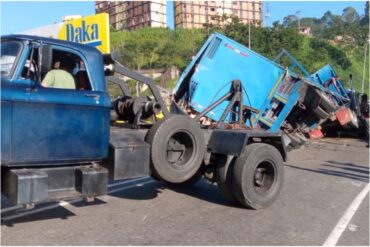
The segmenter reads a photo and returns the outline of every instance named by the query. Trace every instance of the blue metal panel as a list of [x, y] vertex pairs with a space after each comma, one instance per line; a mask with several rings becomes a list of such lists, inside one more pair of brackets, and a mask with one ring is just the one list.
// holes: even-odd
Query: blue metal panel
[[[284, 123], [292, 126], [296, 126], [295, 121], [299, 121], [302, 126], [315, 126], [322, 120], [318, 115], [313, 112], [308, 111], [306, 116], [298, 117], [294, 115], [286, 121], [293, 109], [299, 109], [299, 102], [310, 102], [306, 95], [308, 87], [315, 91], [317, 87], [324, 91], [324, 88], [314, 80], [304, 68], [286, 50], [277, 57], [286, 54], [293, 62], [292, 66], [297, 67], [303, 72], [304, 77], [302, 78], [289, 69], [285, 69], [281, 66], [270, 60], [256, 53], [244, 46], [220, 34], [216, 33], [210, 37], [192, 62], [180, 77], [173, 92], [176, 101], [183, 97], [195, 111], [201, 112], [207, 108], [213, 103], [229, 92], [233, 80], [239, 79], [243, 86], [243, 101], [244, 105], [250, 106], [260, 111], [251, 115], [251, 120], [245, 123], [251, 127], [261, 127], [272, 132], [279, 131]], [[206, 115], [215, 121], [219, 121], [229, 102], [226, 101], [216, 107]], [[187, 94], [183, 94], [186, 89]]]
[[[211, 35], [203, 45], [201, 49], [192, 60], [191, 62], [183, 72], [180, 77], [178, 81], [184, 82], [186, 79], [186, 78], [192, 70], [203, 54], [205, 50], [213, 39], [214, 35]], [[174, 90], [173, 88], [173, 93], [177, 93], [180, 88], [180, 86], [182, 87], [184, 83], [177, 83], [175, 86]]]
[[11, 85], [10, 81], [3, 79], [1, 79], [1, 85], [0, 83], [1, 93], [0, 91], [1, 99], [1, 164], [9, 162], [10, 158], [10, 153], [11, 133], [11, 106], [12, 108], [11, 99], [12, 98], [11, 91]]
[[56, 89], [37, 87], [35, 91], [28, 88], [15, 86], [13, 92], [13, 105], [12, 140], [11, 144], [12, 154], [12, 163], [35, 162], [48, 162], [74, 160], [101, 159], [107, 157], [108, 147], [110, 108], [109, 96], [104, 92], [92, 92], [77, 90]]
[[[228, 38], [217, 33], [212, 36], [211, 44], [207, 45], [204, 55], [199, 60], [197, 67], [190, 80], [189, 93], [189, 103], [195, 110], [200, 112], [211, 104], [217, 99], [229, 91], [232, 80], [238, 79], [241, 80], [244, 90], [244, 104], [255, 108], [260, 109], [264, 101], [281, 75], [285, 73], [284, 69], [271, 61]], [[220, 118], [223, 110], [226, 108], [227, 102], [225, 102], [206, 115], [215, 120]], [[181, 76], [174, 91], [176, 94], [176, 89], [185, 77]], [[202, 50], [198, 55], [203, 54]], [[208, 97], [204, 97], [205, 92]]]

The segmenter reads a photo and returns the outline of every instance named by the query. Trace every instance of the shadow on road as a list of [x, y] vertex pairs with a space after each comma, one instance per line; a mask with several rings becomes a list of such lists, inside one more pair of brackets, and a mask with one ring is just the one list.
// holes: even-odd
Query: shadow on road
[[125, 189], [121, 191], [118, 191], [113, 193], [109, 193], [110, 196], [120, 198], [136, 200], [150, 200], [155, 198], [161, 193], [161, 189], [163, 188], [162, 184], [164, 183], [158, 181], [153, 183], [135, 187]]
[[[1, 215], [1, 224], [6, 226], [11, 227], [15, 224], [20, 223], [53, 219], [57, 219], [58, 218], [63, 220], [67, 219], [72, 216], [76, 216], [74, 213], [62, 206], [58, 206], [53, 202], [49, 203], [43, 203], [38, 205], [33, 209], [29, 210], [23, 209], [8, 212]], [[75, 207], [81, 207], [92, 206], [97, 205], [104, 204], [107, 203], [97, 198], [92, 202], [87, 202], [83, 200], [71, 203], [69, 203]], [[24, 213], [26, 214], [17, 218], [12, 219], [13, 216], [17, 215], [21, 215]], [[55, 205], [57, 206], [44, 210], [42, 209]]]
[[210, 184], [203, 178], [199, 180], [199, 181], [192, 185], [179, 185], [167, 183], [158, 181], [150, 185], [146, 185], [142, 187], [136, 187], [119, 192], [110, 194], [112, 196], [126, 199], [139, 200], [150, 200], [155, 198], [161, 193], [165, 190], [170, 190], [189, 196], [202, 200], [213, 203], [226, 206], [236, 207], [239, 206], [228, 202], [227, 200], [223, 198], [218, 189], [217, 186]]
[[165, 184], [165, 188], [172, 190], [178, 193], [184, 194], [192, 197], [212, 203], [230, 207], [240, 207], [239, 204], [232, 203], [227, 200], [221, 195], [217, 186], [213, 184], [211, 184], [205, 179], [200, 179], [198, 182], [190, 186], [181, 186], [170, 184]]
[[328, 160], [330, 161], [326, 161], [325, 160], [326, 164], [325, 163], [321, 165], [323, 168], [312, 169], [291, 165], [286, 165], [284, 166], [290, 167], [296, 169], [308, 171], [322, 174], [346, 178], [363, 182], [369, 182], [369, 168], [368, 166], [364, 166], [356, 165], [349, 163], [344, 163], [336, 161], [332, 161]]
[[[61, 206], [59, 206], [59, 207], [51, 209], [52, 210], [43, 211], [28, 215], [13, 219], [7, 219], [7, 217], [11, 215], [8, 215], [2, 216], [1, 222], [1, 226], [5, 225], [6, 226], [11, 227], [15, 224], [30, 222], [37, 221], [53, 219], [57, 219], [58, 218], [64, 220], [69, 218], [67, 217], [75, 216], [75, 214]], [[19, 213], [23, 213], [21, 212], [16, 212]], [[13, 215], [15, 214], [13, 211]]]

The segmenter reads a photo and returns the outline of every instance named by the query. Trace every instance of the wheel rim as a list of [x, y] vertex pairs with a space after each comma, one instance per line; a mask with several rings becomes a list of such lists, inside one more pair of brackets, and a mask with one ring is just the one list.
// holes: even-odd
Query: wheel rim
[[194, 157], [195, 147], [195, 141], [193, 136], [189, 132], [185, 131], [178, 131], [171, 135], [167, 142], [166, 154], [166, 158], [167, 162], [173, 166], [174, 168], [179, 169], [186, 167], [190, 160]]
[[255, 169], [254, 174], [254, 188], [257, 193], [264, 194], [268, 192], [273, 186], [273, 184], [275, 180], [276, 175], [276, 171], [274, 165], [269, 161], [262, 161], [264, 162], [259, 163]]

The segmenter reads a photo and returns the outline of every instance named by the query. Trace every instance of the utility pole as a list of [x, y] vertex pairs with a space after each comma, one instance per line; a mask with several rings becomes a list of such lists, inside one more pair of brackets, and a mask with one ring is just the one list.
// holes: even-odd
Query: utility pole
[[265, 17], [267, 23], [266, 26], [267, 28], [269, 24], [268, 19], [270, 15], [269, 10], [269, 4], [267, 1], [266, 6]]
[[301, 13], [300, 9], [299, 11], [296, 11], [295, 16], [297, 17], [298, 25], [298, 31], [300, 31], [300, 21], [299, 14]]
[[369, 40], [365, 45], [364, 63], [363, 68], [363, 73], [362, 84], [361, 95], [365, 94], [364, 93], [364, 85], [365, 81], [366, 67], [366, 61], [367, 53], [368, 53], [367, 51], [369, 43]]
[[251, 49], [251, 30], [250, 25], [251, 27], [250, 19], [249, 17], [248, 22], [248, 48]]

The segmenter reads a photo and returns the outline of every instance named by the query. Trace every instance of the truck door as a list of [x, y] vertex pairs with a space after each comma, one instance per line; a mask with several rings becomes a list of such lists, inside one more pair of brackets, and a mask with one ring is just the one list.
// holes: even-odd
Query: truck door
[[[107, 157], [108, 147], [110, 108], [110, 99], [105, 91], [96, 91], [94, 85], [91, 81], [93, 72], [89, 70], [89, 65], [84, 57], [79, 51], [61, 46], [44, 44], [41, 48], [30, 48], [28, 59], [24, 63], [27, 68], [27, 63], [35, 67], [38, 75], [28, 84], [23, 82], [27, 79], [20, 75], [16, 83], [21, 88], [14, 99], [12, 123], [12, 163], [47, 163], [52, 164], [82, 162], [101, 159]], [[49, 71], [45, 71], [46, 60], [51, 64], [59, 63], [64, 65], [62, 69], [74, 77], [75, 83], [74, 87], [63, 88], [58, 85], [43, 87], [41, 82]]]
[[1, 110], [1, 131], [1, 156], [1, 164], [6, 164], [10, 161], [11, 153], [10, 155], [11, 133], [11, 122], [12, 101], [13, 87], [12, 80], [14, 72], [17, 68], [17, 63], [21, 56], [24, 45], [21, 41], [3, 39], [1, 42], [0, 65], [1, 79], [0, 88], [1, 104], [0, 102]]

